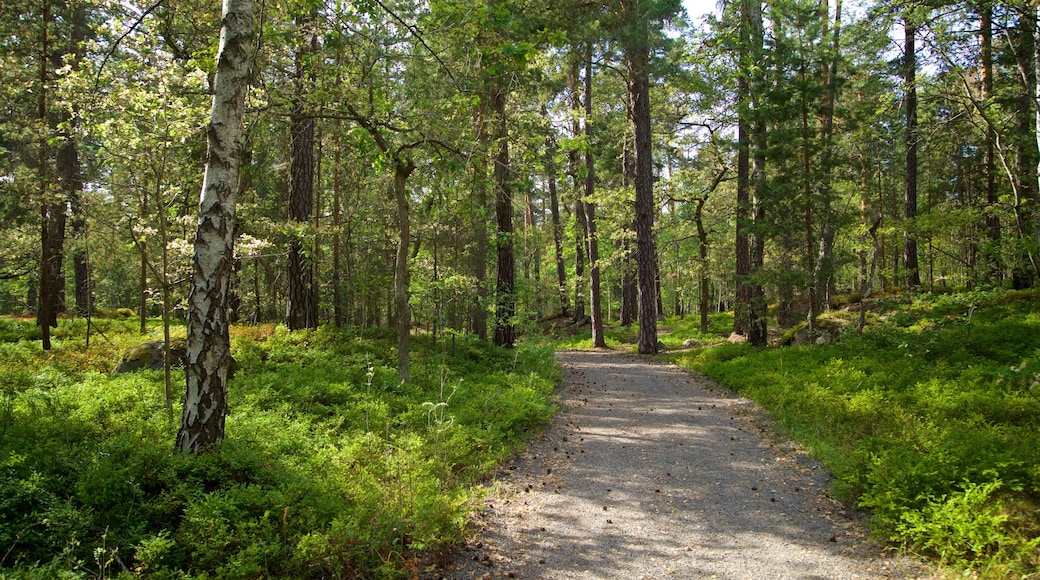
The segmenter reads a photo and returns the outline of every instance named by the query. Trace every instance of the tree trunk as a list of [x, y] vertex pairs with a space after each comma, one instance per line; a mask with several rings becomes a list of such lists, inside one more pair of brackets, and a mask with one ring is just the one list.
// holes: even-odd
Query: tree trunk
[[232, 267], [235, 200], [241, 154], [242, 126], [253, 43], [253, 0], [224, 0], [210, 123], [207, 128], [208, 146], [193, 260], [192, 287], [188, 301], [186, 387], [183, 413], [176, 446], [179, 451], [199, 452], [223, 440], [230, 350], [227, 315], [227, 302]]
[[398, 351], [398, 368], [400, 381], [407, 383], [410, 379], [410, 338], [411, 322], [409, 300], [410, 273], [409, 268], [410, 227], [409, 202], [407, 192], [407, 179], [416, 167], [411, 161], [397, 163], [395, 167], [393, 191], [397, 209], [398, 237], [395, 261], [394, 291], [395, 309], [397, 315]]
[[[752, 88], [751, 93], [753, 110], [752, 135], [754, 150], [752, 155], [754, 188], [752, 206], [752, 218], [756, 226], [756, 232], [750, 241], [750, 259], [751, 273], [748, 342], [754, 346], [765, 346], [767, 342], [767, 305], [762, 284], [758, 278], [763, 270], [764, 262], [765, 237], [766, 151], [767, 146], [765, 117], [760, 99], [764, 98], [758, 89]], [[760, 53], [764, 44], [764, 35], [761, 4], [759, 0], [747, 1], [751, 47], [756, 55]]]
[[592, 137], [590, 124], [592, 115], [592, 45], [587, 43], [585, 58], [584, 101], [586, 149], [585, 156], [585, 196], [584, 207], [586, 215], [588, 258], [589, 256], [590, 308], [593, 348], [606, 348], [603, 326], [598, 242], [596, 233], [595, 212], [595, 205], [592, 199], [595, 185], [594, 158], [591, 148]]
[[653, 188], [653, 172], [651, 118], [649, 98], [649, 32], [645, 30], [626, 48], [625, 53], [629, 75], [629, 94], [632, 105], [632, 116], [635, 144], [635, 228], [636, 232], [639, 304], [638, 315], [639, 320], [638, 349], [639, 354], [654, 354], [658, 352], [656, 309], [657, 288], [655, 283], [656, 269], [656, 251], [653, 230], [655, 207]]
[[[985, 205], [983, 227], [987, 243], [987, 247], [983, 254], [986, 264], [985, 268], [991, 280], [999, 281], [1002, 275], [1000, 255], [1001, 226], [998, 214], [998, 197], [996, 179], [996, 129], [987, 123], [985, 143], [985, 188], [984, 201]], [[992, 4], [983, 1], [980, 5], [980, 52], [983, 87], [982, 101], [988, 105], [994, 97], [993, 59], [992, 54]], [[972, 246], [969, 251], [973, 259], [977, 253], [977, 244], [973, 239]]]
[[[1036, 144], [1036, 159], [1037, 165], [1035, 175], [1036, 191], [1040, 191], [1040, 6], [1037, 6], [1032, 14], [1033, 25], [1033, 85], [1032, 90], [1034, 118], [1034, 137]], [[1034, 217], [1034, 243], [1040, 246], [1040, 209]]]
[[[568, 153], [574, 198], [575, 233], [574, 237], [575, 249], [575, 288], [573, 320], [580, 323], [586, 317], [584, 296], [585, 274], [585, 261], [587, 246], [586, 240], [588, 235], [587, 222], [587, 216], [584, 206], [583, 186], [581, 177], [582, 169], [579, 149], [572, 147]], [[571, 96], [572, 122], [572, 137], [577, 141], [581, 135], [580, 117], [582, 107], [579, 89], [579, 79], [580, 61], [572, 54], [572, 63], [569, 79]]]
[[546, 139], [546, 177], [549, 189], [552, 231], [555, 254], [556, 268], [561, 316], [566, 316], [568, 312], [568, 306], [566, 284], [566, 271], [563, 253], [562, 240], [562, 230], [554, 155], [556, 147], [551, 138]]
[[[83, 179], [78, 146], [75, 135], [75, 110], [71, 114], [66, 114], [64, 120], [69, 128], [64, 132], [63, 141], [58, 152], [58, 175], [62, 182], [62, 189], [68, 202], [71, 213], [70, 225], [76, 245], [73, 256], [74, 284], [74, 299], [78, 316], [87, 316], [91, 306], [86, 244], [86, 228], [85, 213], [82, 202]], [[71, 24], [70, 44], [66, 52], [75, 56], [72, 62], [72, 70], [78, 70], [80, 62], [85, 52], [83, 46], [86, 30], [86, 7], [82, 4], [69, 5]], [[57, 66], [63, 66], [65, 62], [60, 62]]]
[[749, 278], [751, 270], [749, 231], [751, 223], [750, 170], [750, 139], [749, 132], [750, 85], [746, 72], [741, 72], [737, 80], [738, 89], [737, 166], [736, 203], [735, 275], [737, 287], [737, 293], [734, 308], [733, 334], [747, 336], [750, 324], [751, 287]]
[[487, 215], [488, 202], [487, 189], [487, 169], [485, 160], [490, 151], [490, 147], [487, 126], [487, 117], [488, 97], [482, 96], [477, 112], [477, 137], [481, 152], [475, 157], [474, 170], [474, 202], [477, 210], [473, 213], [472, 229], [475, 236], [473, 247], [473, 274], [476, 281], [476, 292], [470, 308], [469, 317], [470, 331], [478, 336], [479, 340], [488, 340], [487, 317], [487, 292], [485, 284], [488, 254]]
[[709, 292], [709, 279], [707, 273], [708, 243], [708, 237], [703, 218], [703, 209], [708, 197], [704, 196], [698, 199], [694, 217], [698, 238], [698, 256], [699, 260], [698, 271], [698, 297], [699, 329], [702, 334], [707, 334], [709, 323], [708, 314]]
[[[820, 199], [822, 204], [819, 214], [820, 220], [818, 247], [818, 257], [811, 272], [813, 277], [813, 296], [810, 316], [812, 317], [829, 308], [834, 281], [834, 223], [832, 174], [834, 109], [837, 93], [837, 71], [840, 54], [840, 41], [842, 6], [842, 0], [836, 0], [834, 25], [829, 57], [822, 65], [822, 100], [819, 112], [819, 124], [820, 150], [819, 161], [821, 176], [819, 180]], [[829, 10], [827, 0], [822, 0], [821, 5], [821, 19], [822, 23], [821, 44], [827, 44]], [[815, 319], [810, 321], [810, 327], [815, 327]]]
[[494, 90], [491, 96], [491, 102], [495, 126], [495, 142], [497, 149], [494, 162], [494, 181], [496, 189], [497, 253], [496, 305], [494, 339], [493, 343], [497, 346], [511, 348], [515, 345], [516, 334], [513, 318], [515, 311], [515, 260], [513, 238], [513, 217], [512, 194], [510, 184], [510, 166], [506, 117], [506, 98], [505, 89]]
[[[296, 55], [295, 72], [295, 92], [290, 124], [290, 154], [288, 215], [290, 222], [304, 228], [312, 219], [314, 197], [315, 137], [315, 121], [305, 110], [305, 98], [313, 73], [308, 59], [311, 54], [317, 51], [317, 36], [309, 28], [314, 21], [309, 18], [302, 18], [297, 24], [303, 36], [303, 42]], [[308, 258], [302, 237], [294, 233], [291, 240], [288, 259], [285, 325], [291, 330], [317, 327], [317, 307], [313, 283], [312, 256]]]
[[[634, 220], [630, 228], [623, 226], [624, 230], [621, 245], [621, 301], [620, 324], [627, 327], [638, 319], [638, 285], [636, 273], [636, 258], [630, 234], [635, 231]], [[622, 162], [622, 187], [630, 187], [634, 181], [635, 168], [630, 135], [626, 135], [623, 145]], [[631, 105], [625, 107], [630, 121], [631, 117]]]
[[916, 53], [915, 44], [916, 26], [912, 21], [910, 15], [904, 16], [905, 53], [904, 62], [904, 81], [906, 121], [906, 164], [904, 210], [905, 225], [903, 258], [906, 284], [908, 290], [917, 289], [921, 284], [918, 261], [918, 255], [916, 235], [914, 231], [914, 222], [917, 211], [917, 143], [918, 139], [917, 120], [916, 65]]
[[40, 231], [41, 257], [39, 269], [39, 297], [37, 315], [37, 324], [41, 330], [42, 350], [51, 350], [50, 330], [52, 326], [56, 326], [56, 318], [54, 300], [54, 281], [51, 276], [53, 270], [51, 266], [52, 260], [50, 238], [49, 198], [50, 196], [48, 162], [49, 149], [46, 129], [49, 125], [47, 111], [49, 43], [48, 31], [51, 21], [49, 2], [44, 2], [41, 24], [41, 41], [39, 63], [38, 117], [40, 125], [40, 134], [37, 176], [40, 195]]
[[336, 121], [336, 139], [334, 147], [333, 172], [332, 243], [333, 322], [336, 327], [343, 326], [345, 319], [344, 313], [343, 286], [341, 276], [341, 246], [340, 239], [341, 217], [341, 179], [342, 171], [341, 156], [342, 144], [340, 128], [340, 122]]
[[1038, 186], [1038, 164], [1040, 160], [1038, 153], [1036, 129], [1035, 96], [1037, 79], [1036, 72], [1034, 37], [1038, 28], [1035, 9], [1027, 8], [1021, 14], [1022, 41], [1016, 52], [1022, 79], [1021, 93], [1017, 110], [1017, 137], [1019, 154], [1017, 158], [1017, 172], [1019, 176], [1021, 206], [1019, 210], [1021, 245], [1025, 248], [1018, 253], [1022, 256], [1015, 260], [1013, 268], [1013, 286], [1017, 289], [1032, 288], [1040, 275], [1040, 263], [1033, 248], [1040, 240], [1036, 235], [1040, 226], [1040, 190]]
[[[817, 264], [814, 253], [815, 247], [815, 238], [813, 216], [813, 178], [811, 172], [811, 153], [810, 130], [808, 122], [808, 106], [806, 94], [802, 90], [801, 95], [801, 121], [802, 125], [801, 138], [802, 160], [802, 178], [804, 202], [805, 252], [805, 271], [810, 277], [808, 283], [808, 309], [807, 322], [809, 335], [816, 334], [816, 320], [820, 310], [820, 285], [817, 279]], [[802, 84], [806, 84], [806, 70], [803, 62], [800, 72]]]

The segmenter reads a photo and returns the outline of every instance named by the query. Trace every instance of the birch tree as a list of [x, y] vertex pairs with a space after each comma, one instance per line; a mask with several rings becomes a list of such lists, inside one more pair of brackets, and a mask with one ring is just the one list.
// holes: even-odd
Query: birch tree
[[207, 129], [208, 147], [199, 207], [199, 218], [194, 246], [193, 279], [188, 308], [186, 379], [187, 384], [182, 419], [176, 442], [177, 450], [197, 453], [224, 440], [228, 374], [231, 359], [228, 325], [228, 302], [233, 264], [233, 235], [243, 133], [244, 104], [248, 88], [253, 38], [253, 0], [224, 0], [210, 121]]

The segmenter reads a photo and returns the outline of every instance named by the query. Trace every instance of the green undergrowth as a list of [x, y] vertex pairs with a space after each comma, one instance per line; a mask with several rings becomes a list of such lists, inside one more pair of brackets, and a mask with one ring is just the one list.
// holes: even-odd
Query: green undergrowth
[[[658, 321], [658, 338], [662, 345], [669, 350], [686, 348], [682, 343], [691, 339], [697, 342], [698, 346], [714, 344], [724, 341], [731, 331], [733, 322], [732, 313], [719, 313], [710, 315], [707, 333], [700, 333], [699, 318], [695, 316], [674, 316]], [[540, 340], [551, 343], [555, 348], [565, 350], [580, 350], [592, 348], [591, 328], [587, 324], [576, 331], [550, 333], [548, 336], [539, 337]], [[634, 324], [626, 326], [607, 324], [604, 329], [605, 341], [608, 348], [623, 351], [634, 351], [638, 338], [638, 326]]]
[[[51, 353], [41, 353], [38, 342], [18, 340], [21, 321], [1, 320], [0, 329], [0, 399], [0, 578], [152, 577], [157, 578], [368, 578], [413, 576], [425, 553], [458, 540], [487, 472], [548, 420], [559, 372], [549, 347], [526, 345], [506, 351], [466, 337], [415, 337], [410, 383], [397, 380], [395, 341], [390, 336], [329, 328], [297, 332], [269, 326], [235, 328], [232, 349], [239, 368], [231, 382], [225, 442], [215, 451], [194, 457], [172, 451], [180, 414], [165, 409], [161, 371], [109, 376], [113, 363], [125, 347], [144, 338], [110, 320], [106, 338], [95, 337], [89, 350], [71, 327]], [[174, 385], [183, 385], [183, 371], [175, 372]]]
[[980, 292], [919, 297], [882, 312], [860, 338], [851, 332], [836, 343], [823, 346], [755, 349], [743, 344], [726, 344], [671, 356], [676, 362], [704, 373], [766, 406], [783, 430], [825, 462], [836, 477], [836, 491], [847, 500], [869, 510], [875, 534], [915, 552], [935, 559], [957, 574], [987, 578], [1040, 578], [1040, 299], [1035, 292]]

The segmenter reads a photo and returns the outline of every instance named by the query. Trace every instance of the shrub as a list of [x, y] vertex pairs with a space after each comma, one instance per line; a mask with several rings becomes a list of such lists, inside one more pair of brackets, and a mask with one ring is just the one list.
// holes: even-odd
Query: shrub
[[1036, 395], [1040, 365], [1040, 309], [1034, 293], [984, 292], [917, 296], [897, 306], [903, 310], [884, 315], [859, 338], [850, 335], [838, 344], [761, 350], [726, 344], [677, 356], [678, 362], [701, 371], [763, 404], [775, 416], [777, 425], [819, 457], [835, 475], [835, 492], [842, 498], [870, 510], [873, 529], [881, 537], [936, 558], [950, 566], [991, 577], [1026, 576], [1037, 573], [1040, 520], [1040, 395]]
[[17, 578], [98, 577], [140, 574], [158, 578], [199, 577], [397, 577], [418, 552], [458, 540], [487, 471], [547, 420], [552, 410], [552, 389], [559, 375], [550, 347], [522, 345], [511, 352], [459, 336], [452, 351], [421, 336], [415, 340], [413, 383], [398, 382], [390, 336], [377, 333], [366, 337], [348, 329], [289, 332], [280, 327], [234, 334], [234, 354], [241, 367], [230, 383], [227, 438], [217, 450], [197, 456], [174, 453], [173, 444], [179, 417], [164, 408], [162, 373], [147, 371], [113, 377], [93, 369], [104, 353], [117, 357], [124, 345], [139, 340], [130, 324], [129, 334], [105, 333], [112, 343], [87, 349], [73, 337], [45, 355], [27, 341], [0, 343], [0, 545], [0, 576]]

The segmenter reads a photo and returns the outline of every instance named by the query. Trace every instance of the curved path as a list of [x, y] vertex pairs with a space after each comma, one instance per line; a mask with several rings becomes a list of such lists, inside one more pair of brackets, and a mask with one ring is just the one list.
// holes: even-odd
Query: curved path
[[562, 408], [544, 434], [511, 466], [499, 472], [500, 486], [478, 517], [478, 531], [465, 547], [427, 574], [427, 578], [580, 578], [861, 579], [930, 577], [927, 568], [906, 559], [886, 557], [878, 547], [867, 540], [865, 530], [842, 505], [828, 497], [829, 475], [800, 451], [765, 440], [754, 404], [708, 382], [694, 379], [678, 366], [650, 363], [643, 357], [607, 352], [566, 351], [556, 354], [565, 371], [559, 394]]

